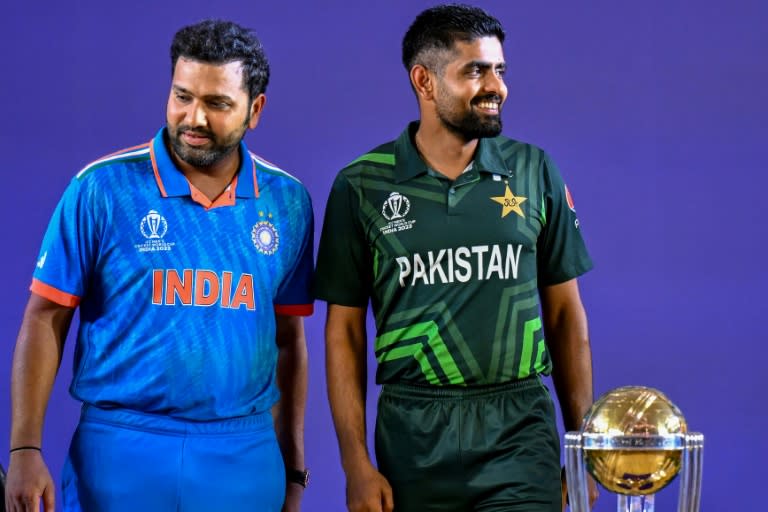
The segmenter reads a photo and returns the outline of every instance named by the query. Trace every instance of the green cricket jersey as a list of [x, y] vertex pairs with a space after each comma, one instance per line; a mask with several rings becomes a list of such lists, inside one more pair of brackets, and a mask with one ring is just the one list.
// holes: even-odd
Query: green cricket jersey
[[386, 143], [352, 162], [338, 174], [328, 200], [317, 262], [316, 296], [333, 304], [366, 307], [370, 298], [376, 322], [377, 382], [446, 385], [477, 385], [504, 382], [551, 371], [540, 315], [538, 288], [570, 280], [593, 267], [582, 238], [570, 195], [557, 169], [542, 149], [503, 137], [480, 139], [472, 165], [454, 182], [428, 168], [411, 142], [419, 124], [413, 122], [394, 142]]

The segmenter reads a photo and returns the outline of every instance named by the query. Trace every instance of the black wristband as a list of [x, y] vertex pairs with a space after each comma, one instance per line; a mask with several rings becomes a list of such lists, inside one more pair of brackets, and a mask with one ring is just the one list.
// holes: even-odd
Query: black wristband
[[301, 470], [286, 468], [286, 478], [287, 482], [291, 483], [295, 483], [300, 485], [305, 488], [307, 487], [308, 483], [309, 476], [309, 472], [307, 469]]
[[17, 451], [28, 450], [34, 450], [40, 452], [41, 452], [41, 448], [40, 447], [28, 445], [29, 446], [21, 446], [13, 448], [9, 450], [9, 454]]

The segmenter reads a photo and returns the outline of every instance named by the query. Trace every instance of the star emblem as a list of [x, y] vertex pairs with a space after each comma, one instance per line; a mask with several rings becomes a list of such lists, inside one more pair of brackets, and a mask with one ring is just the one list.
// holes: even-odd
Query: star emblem
[[515, 196], [512, 192], [507, 184], [505, 184], [505, 189], [504, 196], [491, 197], [490, 199], [502, 205], [501, 217], [503, 218], [507, 216], [510, 212], [514, 212], [521, 217], [526, 218], [520, 206], [528, 198], [520, 196]]

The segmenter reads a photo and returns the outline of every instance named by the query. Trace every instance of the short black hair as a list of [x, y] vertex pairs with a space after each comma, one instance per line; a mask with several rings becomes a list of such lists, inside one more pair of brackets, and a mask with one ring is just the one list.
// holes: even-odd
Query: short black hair
[[270, 71], [269, 64], [261, 43], [253, 31], [229, 21], [209, 19], [181, 28], [174, 36], [171, 46], [172, 75], [179, 57], [217, 65], [238, 61], [242, 63], [243, 81], [243, 88], [248, 92], [250, 101], [265, 91], [269, 80]]
[[498, 19], [492, 16], [482, 9], [464, 4], [445, 4], [430, 8], [420, 13], [411, 25], [405, 35], [402, 44], [402, 61], [408, 73], [415, 64], [422, 64], [429, 69], [437, 71], [440, 66], [440, 62], [437, 58], [439, 52], [446, 50], [452, 50], [456, 41], [470, 42], [482, 37], [496, 37], [500, 43], [504, 43], [505, 33]]

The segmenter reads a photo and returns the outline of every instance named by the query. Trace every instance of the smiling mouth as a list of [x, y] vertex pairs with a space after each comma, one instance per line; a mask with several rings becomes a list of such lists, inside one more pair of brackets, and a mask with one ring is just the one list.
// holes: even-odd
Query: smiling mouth
[[480, 109], [495, 113], [499, 112], [500, 102], [484, 100], [486, 101], [481, 101], [474, 104]]

